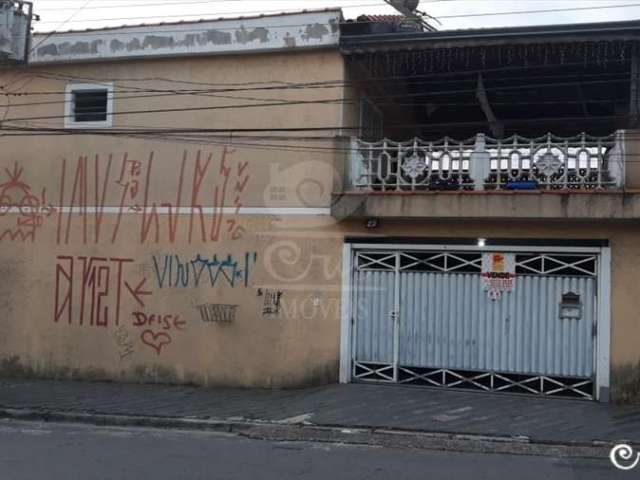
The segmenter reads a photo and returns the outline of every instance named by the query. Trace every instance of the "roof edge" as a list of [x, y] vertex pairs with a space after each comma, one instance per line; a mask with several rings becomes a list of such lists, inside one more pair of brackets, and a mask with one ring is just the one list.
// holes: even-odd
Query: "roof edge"
[[216, 22], [243, 20], [252, 20], [256, 19], [298, 15], [305, 14], [339, 12], [341, 17], [341, 21], [345, 21], [341, 7], [332, 7], [334, 8], [314, 9], [307, 9], [292, 11], [285, 11], [277, 13], [258, 14], [254, 15], [227, 17], [205, 18], [194, 20], [185, 20], [173, 22], [142, 23], [134, 24], [129, 24], [96, 28], [91, 28], [75, 30], [54, 31], [38, 31], [33, 33], [33, 37], [43, 36], [79, 34], [85, 33], [120, 30], [131, 28], [153, 28], [158, 27], [187, 25]]
[[565, 24], [539, 25], [516, 27], [503, 27], [484, 29], [452, 30], [444, 30], [433, 32], [407, 32], [351, 35], [343, 34], [341, 41], [342, 47], [368, 46], [374, 44], [389, 46], [402, 43], [417, 42], [473, 41], [492, 40], [514, 38], [551, 37], [575, 35], [598, 35], [607, 34], [616, 35], [633, 32], [640, 34], [640, 20], [627, 21]]
[[83, 62], [108, 61], [147, 58], [295, 51], [314, 48], [339, 48], [340, 32], [340, 23], [343, 17], [341, 9], [325, 9], [287, 14], [279, 14], [201, 21], [184, 22], [110, 28], [35, 36], [29, 61], [31, 65]]

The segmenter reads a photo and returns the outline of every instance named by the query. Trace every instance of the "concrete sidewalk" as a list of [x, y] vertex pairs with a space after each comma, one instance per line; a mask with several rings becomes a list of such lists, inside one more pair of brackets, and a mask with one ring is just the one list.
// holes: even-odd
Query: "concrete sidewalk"
[[530, 397], [428, 389], [424, 388], [363, 384], [335, 385], [313, 389], [273, 391], [107, 383], [90, 383], [59, 381], [0, 379], [0, 407], [8, 417], [7, 410], [30, 411], [35, 414], [62, 413], [148, 417], [163, 419], [214, 420], [240, 422], [273, 422], [334, 427], [369, 428], [408, 431], [506, 437], [541, 443], [570, 444], [616, 443], [622, 441], [640, 444], [640, 407], [607, 405], [578, 400], [548, 399]]

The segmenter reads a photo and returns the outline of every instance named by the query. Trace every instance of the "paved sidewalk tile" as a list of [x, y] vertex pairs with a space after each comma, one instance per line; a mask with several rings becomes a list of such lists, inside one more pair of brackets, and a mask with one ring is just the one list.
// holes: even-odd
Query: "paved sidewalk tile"
[[607, 405], [584, 401], [440, 390], [423, 388], [364, 384], [337, 385], [301, 390], [262, 390], [81, 382], [0, 379], [0, 407], [35, 409], [43, 411], [58, 411], [147, 416], [261, 420], [272, 421], [308, 421], [315, 424], [391, 428], [440, 432], [509, 436], [526, 436], [539, 441], [578, 442], [627, 440], [640, 443], [640, 407]]

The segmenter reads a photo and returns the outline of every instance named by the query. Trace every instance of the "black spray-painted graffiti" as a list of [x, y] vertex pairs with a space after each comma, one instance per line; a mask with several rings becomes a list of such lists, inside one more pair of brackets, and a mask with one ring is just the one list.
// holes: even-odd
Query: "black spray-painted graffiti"
[[237, 258], [230, 254], [225, 258], [221, 258], [215, 253], [211, 259], [199, 254], [192, 260], [184, 260], [178, 255], [153, 256], [153, 263], [159, 288], [196, 288], [202, 285], [214, 287], [221, 284], [231, 287], [243, 286], [247, 288], [250, 284], [252, 269], [257, 260], [257, 252], [246, 252], [242, 258]]
[[263, 297], [263, 309], [262, 311], [263, 315], [276, 315], [280, 313], [281, 305], [281, 299], [284, 293], [280, 291], [270, 290], [266, 290], [258, 289], [257, 296], [259, 297]]
[[210, 323], [233, 323], [236, 318], [237, 305], [211, 304], [205, 304], [197, 306], [203, 322]]

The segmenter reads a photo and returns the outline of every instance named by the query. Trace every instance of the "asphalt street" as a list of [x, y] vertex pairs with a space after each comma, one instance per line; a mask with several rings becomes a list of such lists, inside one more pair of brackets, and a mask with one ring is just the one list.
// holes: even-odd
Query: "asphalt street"
[[640, 472], [618, 472], [607, 460], [559, 459], [541, 457], [402, 450], [329, 444], [261, 441], [216, 433], [135, 428], [98, 427], [85, 425], [6, 421], [0, 421], [0, 480], [24, 480], [171, 479], [263, 479], [267, 480], [306, 479], [430, 479], [529, 479], [588, 480], [640, 478]]

